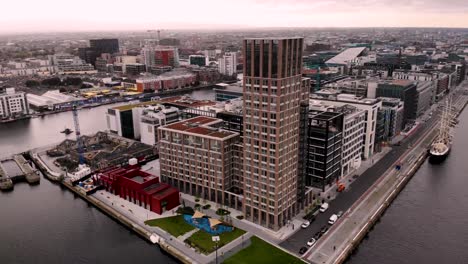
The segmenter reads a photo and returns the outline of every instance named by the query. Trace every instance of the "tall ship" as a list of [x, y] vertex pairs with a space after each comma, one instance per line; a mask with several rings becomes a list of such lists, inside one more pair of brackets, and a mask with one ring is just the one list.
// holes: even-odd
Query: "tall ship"
[[457, 122], [455, 115], [452, 109], [451, 98], [447, 98], [442, 110], [439, 129], [437, 137], [430, 147], [429, 152], [429, 161], [432, 163], [441, 163], [446, 159], [450, 152], [452, 145], [452, 131]]

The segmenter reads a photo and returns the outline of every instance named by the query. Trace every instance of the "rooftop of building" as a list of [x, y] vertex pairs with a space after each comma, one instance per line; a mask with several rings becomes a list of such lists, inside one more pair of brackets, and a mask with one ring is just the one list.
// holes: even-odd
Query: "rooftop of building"
[[411, 85], [415, 82], [414, 81], [408, 80], [401, 80], [396, 79], [392, 80], [383, 80], [379, 82], [379, 85], [383, 84], [390, 85], [406, 87]]
[[130, 110], [137, 107], [150, 106], [158, 104], [158, 102], [156, 101], [148, 101], [150, 102], [145, 102], [129, 104], [115, 107], [111, 108], [112, 109], [120, 111], [125, 111]]
[[223, 91], [234, 92], [243, 93], [243, 87], [240, 85], [235, 85], [223, 83], [218, 83], [217, 85], [216, 83], [216, 88], [213, 90], [218, 91]]
[[325, 62], [328, 64], [346, 64], [360, 56], [367, 48], [365, 47], [356, 47], [352, 48], [349, 48], [340, 53], [334, 57]]
[[208, 117], [202, 116], [197, 117], [193, 118], [174, 123], [163, 127], [160, 129], [167, 129], [174, 130], [182, 132], [197, 134], [203, 136], [207, 136], [222, 139], [226, 139], [239, 134], [234, 132], [219, 129], [211, 126], [212, 125], [222, 122], [222, 120], [217, 118]]
[[293, 37], [259, 37], [245, 38], [245, 40], [279, 40], [296, 39], [303, 39], [303, 37], [295, 36]]
[[164, 104], [165, 103], [170, 103], [171, 105], [183, 107], [188, 108], [188, 107], [193, 108], [200, 108], [200, 107], [216, 105], [216, 102], [208, 100], [197, 100], [192, 98], [188, 96], [175, 96], [177, 97], [172, 97], [161, 99], [160, 102]]
[[378, 103], [381, 101], [378, 99], [361, 97], [350, 94], [346, 94], [342, 93], [341, 92], [340, 90], [332, 89], [321, 89], [321, 90], [315, 93], [310, 94], [310, 99], [313, 100], [325, 100], [332, 101], [347, 102], [356, 104], [373, 105]]

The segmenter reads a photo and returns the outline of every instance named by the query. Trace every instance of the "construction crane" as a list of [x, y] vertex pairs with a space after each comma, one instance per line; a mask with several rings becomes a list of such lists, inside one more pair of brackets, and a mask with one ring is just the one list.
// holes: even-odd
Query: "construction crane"
[[148, 33], [152, 33], [156, 32], [157, 34], [157, 44], [159, 47], [160, 43], [160, 39], [161, 41], [160, 34], [162, 30], [163, 32], [163, 29], [158, 29], [156, 30], [147, 30]]
[[79, 125], [78, 112], [77, 105], [73, 105], [73, 109], [72, 114], [73, 112], [73, 118], [75, 127], [75, 131], [77, 144], [77, 150], [79, 158], [79, 165], [84, 164], [83, 148], [83, 144], [81, 138], [80, 126]]

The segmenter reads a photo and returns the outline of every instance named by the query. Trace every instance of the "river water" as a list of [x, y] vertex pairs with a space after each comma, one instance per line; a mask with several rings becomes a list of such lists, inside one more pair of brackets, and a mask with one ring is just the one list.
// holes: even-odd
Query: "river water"
[[[0, 194], [0, 264], [9, 264], [50, 263], [48, 264], [79, 263], [87, 264], [102, 263], [124, 264], [133, 263], [143, 264], [164, 263], [177, 263], [172, 257], [167, 255], [156, 246], [150, 244], [133, 232], [113, 220], [66, 189], [43, 178], [38, 186], [30, 186], [26, 183], [16, 183], [14, 191]], [[60, 133], [66, 126], [74, 130], [73, 119], [70, 111], [32, 119], [4, 124], [0, 124], [0, 158], [25, 151], [29, 149], [59, 142], [68, 137], [74, 139], [74, 134], [67, 136]], [[111, 105], [79, 110], [80, 127], [83, 134], [90, 134], [106, 129], [105, 113]], [[201, 90], [192, 92], [191, 96], [196, 99], [214, 99], [214, 92]]]
[[439, 263], [456, 264], [468, 264], [468, 258], [468, 159], [468, 111], [464, 111], [460, 117], [460, 124], [456, 131], [452, 151], [444, 163], [437, 165], [433, 165], [426, 161], [395, 200], [378, 223], [359, 247], [357, 252], [347, 264], [375, 263], [382, 264], [412, 264], [416, 263], [425, 264]]
[[[39, 186], [30, 186], [25, 183], [16, 184], [14, 192], [0, 193], [0, 264], [34, 263], [175, 263], [175, 260], [96, 209], [72, 193], [42, 178]], [[447, 263], [468, 264], [468, 193], [466, 189], [468, 185], [468, 163], [465, 155], [468, 155], [468, 114], [466, 110], [460, 117], [460, 126], [456, 131], [454, 147], [450, 156], [443, 164], [437, 166], [425, 163], [390, 207], [371, 233], [368, 239], [364, 241], [348, 263], [352, 264], [371, 263], [387, 264], [402, 263]], [[58, 142], [66, 138], [60, 131], [66, 127], [73, 128], [72, 113], [66, 112], [33, 119], [0, 125], [0, 157], [37, 147]], [[105, 113], [108, 106], [93, 108], [79, 111], [81, 129], [83, 134], [90, 134], [106, 128]], [[192, 96], [199, 99], [214, 98], [211, 91], [195, 91]], [[74, 133], [68, 137], [74, 138]]]

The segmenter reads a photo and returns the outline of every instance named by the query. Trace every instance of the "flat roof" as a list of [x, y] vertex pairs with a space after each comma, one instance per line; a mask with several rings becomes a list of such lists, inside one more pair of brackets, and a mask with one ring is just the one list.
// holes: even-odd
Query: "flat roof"
[[173, 97], [165, 98], [160, 100], [161, 103], [170, 103], [176, 106], [181, 106], [185, 107], [196, 108], [206, 106], [216, 105], [216, 102], [208, 100], [197, 100], [192, 98], [180, 96], [176, 96], [178, 97]]
[[150, 105], [155, 105], [159, 103], [156, 101], [149, 101], [147, 102], [143, 102], [134, 104], [130, 104], [114, 107], [110, 109], [112, 109], [122, 111], [130, 110], [136, 107], [138, 107]]
[[303, 37], [296, 36], [294, 37], [256, 37], [246, 38], [243, 40], [279, 40], [296, 39], [303, 39]]
[[209, 125], [214, 123], [218, 123], [222, 121], [221, 119], [202, 116], [178, 122], [168, 125], [160, 128], [165, 129], [169, 129], [184, 132], [196, 134], [204, 136], [208, 136], [222, 139], [238, 134], [234, 132], [216, 129], [217, 128], [210, 128]]

